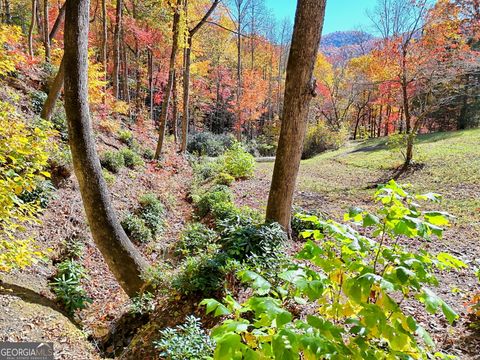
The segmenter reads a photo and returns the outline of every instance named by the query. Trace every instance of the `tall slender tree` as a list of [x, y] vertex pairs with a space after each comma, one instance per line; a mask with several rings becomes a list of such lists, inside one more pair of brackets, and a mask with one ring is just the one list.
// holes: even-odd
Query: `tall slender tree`
[[278, 147], [266, 213], [266, 220], [278, 222], [290, 233], [290, 222], [294, 191], [302, 152], [310, 101], [315, 95], [316, 84], [312, 76], [322, 32], [325, 10], [326, 0], [298, 0], [292, 40], [287, 68], [282, 123]]
[[101, 252], [109, 267], [119, 283], [129, 296], [134, 296], [143, 286], [141, 275], [147, 267], [147, 263], [128, 238], [115, 215], [105, 181], [103, 177], [92, 133], [88, 100], [88, 43], [89, 21], [89, 0], [67, 0], [65, 23], [64, 49], [65, 83], [65, 106], [67, 117], [70, 145], [75, 173], [80, 186], [80, 190], [88, 222], [95, 243]]
[[158, 142], [154, 158], [157, 160], [159, 159], [162, 151], [165, 136], [166, 122], [167, 122], [169, 105], [173, 88], [174, 77], [175, 73], [175, 64], [179, 42], [179, 33], [180, 19], [182, 8], [184, 5], [184, 0], [177, 0], [175, 5], [172, 29], [173, 33], [172, 46], [170, 58], [168, 81], [165, 91], [162, 103], [162, 108], [160, 118], [160, 125]]
[[191, 57], [191, 50], [193, 42], [193, 37], [208, 20], [211, 15], [219, 4], [220, 0], [214, 0], [208, 10], [203, 17], [193, 28], [188, 31], [187, 45], [185, 49], [185, 55], [183, 81], [183, 107], [182, 130], [182, 141], [180, 150], [183, 154], [186, 151], [189, 121], [190, 77]]

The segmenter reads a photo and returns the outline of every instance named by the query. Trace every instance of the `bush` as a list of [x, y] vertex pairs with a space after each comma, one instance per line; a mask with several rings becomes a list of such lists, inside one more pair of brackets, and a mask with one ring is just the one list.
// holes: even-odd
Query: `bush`
[[45, 92], [41, 91], [34, 91], [30, 93], [31, 107], [32, 111], [36, 114], [39, 115], [41, 112], [48, 95]]
[[216, 243], [218, 236], [216, 232], [208, 228], [204, 225], [200, 223], [193, 223], [188, 225], [186, 229], [182, 233], [180, 240], [176, 245], [176, 253], [186, 255], [196, 255], [207, 252]]
[[194, 173], [199, 182], [207, 181], [216, 177], [219, 173], [221, 169], [221, 164], [217, 161], [213, 161], [205, 159], [204, 160], [193, 163], [193, 167]]
[[139, 199], [139, 206], [138, 213], [139, 217], [143, 219], [146, 225], [151, 231], [153, 235], [155, 235], [164, 228], [164, 218], [166, 211], [164, 206], [162, 202], [158, 199], [156, 195], [151, 193], [143, 194]]
[[233, 194], [227, 186], [223, 185], [215, 185], [206, 191], [195, 199], [195, 204], [197, 208], [197, 213], [200, 217], [204, 217], [210, 213], [218, 213], [221, 207], [225, 205], [229, 206], [229, 205], [233, 206]]
[[172, 287], [181, 294], [188, 295], [192, 294], [197, 295], [201, 294], [205, 296], [212, 294], [220, 290], [223, 286], [225, 282], [225, 271], [224, 267], [228, 257], [223, 253], [218, 253], [214, 255], [208, 254], [202, 254], [191, 257], [186, 257], [182, 263], [179, 272], [175, 274], [172, 280]]
[[126, 129], [120, 129], [117, 134], [120, 141], [130, 147], [134, 139], [131, 131]]
[[123, 148], [118, 152], [123, 156], [124, 160], [124, 163], [128, 168], [133, 169], [138, 166], [142, 166], [144, 163], [141, 157], [134, 151], [128, 148]]
[[74, 260], [65, 260], [57, 265], [57, 274], [51, 284], [52, 288], [58, 299], [64, 306], [67, 312], [71, 315], [73, 315], [77, 309], [82, 309], [86, 308], [88, 303], [92, 303], [92, 299], [88, 297], [86, 292], [81, 285], [81, 281], [88, 278], [85, 268], [79, 263]]
[[142, 155], [144, 159], [149, 160], [149, 161], [154, 159], [154, 156], [155, 154], [153, 150], [149, 148], [144, 148], [143, 151]]
[[223, 171], [229, 174], [237, 179], [242, 178], [246, 178], [252, 176], [255, 166], [255, 160], [253, 156], [247, 152], [242, 148], [241, 144], [236, 143], [232, 148], [225, 153], [223, 161]]
[[307, 159], [328, 150], [334, 150], [340, 148], [345, 142], [348, 136], [348, 132], [346, 128], [342, 128], [340, 131], [331, 130], [324, 121], [320, 121], [315, 125], [311, 125], [307, 128], [307, 132], [305, 138], [302, 159]]
[[191, 137], [187, 145], [187, 151], [192, 154], [200, 156], [205, 156], [216, 157], [221, 155], [228, 149], [232, 146], [233, 140], [231, 136], [225, 135], [217, 135], [207, 132], [201, 132], [203, 133], [198, 133]]
[[204, 360], [211, 359], [214, 349], [214, 344], [210, 339], [205, 331], [202, 329], [200, 319], [198, 319], [193, 316], [187, 316], [185, 323], [174, 328], [167, 328], [160, 331], [160, 340], [154, 342], [154, 347], [160, 351], [160, 357], [171, 360]]
[[108, 186], [112, 186], [115, 182], [115, 175], [114, 175], [107, 170], [106, 169], [102, 169], [102, 172], [104, 179]]
[[229, 174], [227, 173], [222, 173], [219, 173], [216, 178], [215, 181], [216, 184], [221, 185], [230, 186], [235, 180], [235, 178]]
[[232, 258], [239, 261], [245, 261], [253, 257], [260, 259], [265, 265], [272, 260], [284, 255], [283, 251], [285, 247], [287, 239], [287, 235], [278, 223], [264, 224], [257, 225], [252, 223], [236, 225], [223, 226], [221, 237], [221, 245], [223, 250]]
[[107, 151], [102, 154], [100, 161], [102, 166], [106, 169], [114, 173], [118, 173], [119, 172], [121, 168], [125, 166], [125, 160], [122, 153], [118, 151]]
[[41, 208], [46, 208], [49, 202], [52, 198], [56, 189], [50, 180], [40, 180], [35, 186], [32, 190], [25, 190], [21, 193], [19, 197], [23, 202], [28, 203], [38, 203]]
[[138, 216], [133, 214], [129, 214], [122, 220], [121, 224], [127, 235], [134, 241], [142, 243], [146, 243], [152, 241], [152, 232], [146, 224], [144, 220]]
[[136, 315], [142, 315], [147, 314], [151, 312], [155, 309], [154, 296], [151, 292], [144, 292], [132, 298], [129, 310], [130, 313]]

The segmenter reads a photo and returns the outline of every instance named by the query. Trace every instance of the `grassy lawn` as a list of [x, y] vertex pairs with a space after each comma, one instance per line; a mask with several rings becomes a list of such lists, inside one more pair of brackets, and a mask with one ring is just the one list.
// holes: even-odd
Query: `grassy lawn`
[[[466, 131], [420, 135], [417, 139], [415, 150], [416, 161], [422, 165], [417, 169], [404, 175], [399, 179], [399, 183], [411, 183], [416, 192], [437, 192], [443, 195], [444, 199], [440, 207], [456, 216], [459, 224], [472, 225], [476, 230], [480, 229], [480, 129]], [[387, 139], [375, 139], [367, 141], [351, 143], [339, 150], [325, 153], [308, 160], [302, 161], [297, 188], [300, 195], [296, 197], [299, 204], [308, 203], [308, 206], [314, 206], [315, 194], [321, 196], [323, 200], [319, 207], [325, 206], [333, 213], [345, 211], [350, 205], [369, 204], [376, 184], [385, 179], [403, 162], [400, 153], [390, 151], [385, 143]], [[258, 164], [258, 171], [265, 176], [271, 173], [273, 164]], [[314, 199], [309, 204], [304, 197]]]

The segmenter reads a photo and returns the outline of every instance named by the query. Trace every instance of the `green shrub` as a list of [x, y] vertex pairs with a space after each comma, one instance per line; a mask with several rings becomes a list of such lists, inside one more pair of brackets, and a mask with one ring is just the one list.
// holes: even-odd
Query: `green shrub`
[[133, 169], [138, 166], [142, 166], [144, 163], [141, 157], [134, 151], [128, 148], [123, 148], [119, 151], [122, 156], [123, 156], [124, 160], [124, 164], [129, 168]]
[[150, 161], [154, 159], [154, 156], [155, 154], [153, 150], [149, 148], [144, 148], [142, 154], [143, 158]]
[[235, 180], [235, 178], [229, 174], [227, 173], [222, 173], [219, 173], [216, 178], [215, 181], [216, 184], [221, 185], [230, 186]]
[[85, 240], [81, 237], [77, 235], [75, 235], [68, 237], [64, 242], [65, 247], [64, 250], [64, 258], [66, 258], [76, 260], [80, 259], [83, 254], [84, 250], [84, 242]]
[[103, 169], [102, 168], [102, 172], [104, 179], [108, 186], [112, 186], [115, 182], [115, 175], [108, 171], [109, 170]]
[[166, 213], [166, 210], [163, 204], [154, 193], [148, 193], [143, 195], [139, 199], [139, 205], [138, 214], [141, 219], [143, 219], [146, 225], [151, 231], [153, 235], [155, 235], [164, 228], [164, 217]]
[[344, 144], [348, 137], [348, 131], [345, 127], [338, 131], [330, 129], [324, 121], [319, 121], [317, 124], [308, 126], [305, 138], [303, 151], [302, 155], [302, 159], [307, 159], [328, 150], [334, 150], [340, 148]]
[[36, 90], [38, 91], [33, 91], [30, 93], [31, 107], [32, 111], [36, 114], [39, 115], [41, 112], [48, 95], [45, 92]]
[[134, 241], [142, 243], [146, 243], [152, 241], [152, 232], [146, 224], [144, 220], [138, 216], [133, 214], [129, 214], [122, 220], [121, 224], [127, 235]]
[[202, 329], [200, 320], [191, 315], [186, 318], [185, 323], [174, 328], [167, 328], [160, 331], [160, 340], [154, 342], [154, 347], [160, 351], [160, 357], [171, 360], [204, 360], [211, 359], [214, 348], [214, 344], [210, 339], [206, 332]]
[[176, 253], [186, 255], [197, 255], [203, 253], [210, 252], [209, 249], [216, 243], [218, 236], [216, 232], [208, 228], [201, 223], [196, 222], [188, 225], [181, 235], [180, 241], [176, 245]]
[[252, 222], [246, 224], [223, 226], [220, 241], [222, 248], [228, 256], [239, 261], [245, 261], [252, 257], [260, 258], [266, 264], [271, 260], [284, 255], [284, 251], [287, 240], [287, 235], [278, 223], [264, 224], [255, 224]]
[[106, 169], [114, 173], [118, 173], [119, 172], [121, 168], [125, 166], [125, 160], [122, 153], [119, 151], [107, 151], [102, 154], [102, 155], [100, 159], [101, 165]]
[[144, 292], [132, 298], [129, 310], [130, 313], [136, 315], [142, 315], [150, 313], [155, 309], [154, 296], [151, 292]]
[[21, 193], [19, 197], [23, 202], [28, 203], [33, 203], [37, 202], [41, 208], [46, 208], [49, 202], [52, 198], [56, 189], [55, 188], [50, 180], [39, 180], [35, 185], [34, 189], [29, 191], [25, 190]]
[[[446, 354], [435, 353], [435, 344], [416, 317], [417, 313], [412, 314], [400, 304], [407, 300], [412, 307], [423, 304], [427, 313], [434, 314], [441, 311], [450, 325], [459, 317], [452, 308], [430, 289], [439, 284], [435, 274], [448, 269], [459, 269], [467, 267], [462, 261], [447, 253], [430, 254], [423, 250], [410, 250], [406, 247], [415, 239], [429, 240], [433, 236], [441, 237], [444, 227], [449, 225], [449, 215], [440, 211], [422, 211], [418, 202], [428, 200], [438, 202], [439, 196], [433, 193], [412, 195], [392, 180], [374, 194], [379, 209], [373, 213], [357, 208], [352, 209], [345, 216], [345, 224], [308, 215], [302, 219], [314, 225], [301, 233], [308, 240], [297, 256], [299, 263], [291, 264], [278, 274], [284, 285], [274, 286], [265, 278], [249, 270], [239, 272], [240, 278], [250, 284], [254, 295], [240, 304], [230, 295], [225, 298], [224, 305], [213, 299], [204, 300], [201, 304], [207, 306], [207, 313], [224, 316], [222, 323], [211, 331], [216, 345], [215, 359], [234, 354], [239, 358], [292, 359], [410, 359], [451, 358]], [[298, 308], [294, 313], [288, 304], [302, 304], [311, 311], [307, 316], [298, 316]], [[427, 322], [422, 312], [422, 323]]]
[[64, 306], [67, 312], [71, 315], [73, 315], [77, 309], [84, 309], [93, 300], [88, 297], [86, 292], [81, 285], [81, 281], [88, 278], [85, 268], [79, 263], [74, 260], [65, 260], [57, 265], [57, 274], [52, 282], [50, 283], [57, 298]]
[[193, 162], [192, 167], [197, 180], [201, 182], [210, 180], [214, 178], [218, 175], [221, 170], [222, 165], [217, 161], [213, 161], [205, 159], [199, 161]]
[[131, 131], [126, 129], [120, 129], [117, 134], [120, 141], [128, 146], [130, 146], [134, 140], [133, 135]]
[[214, 255], [204, 253], [199, 255], [185, 258], [181, 265], [178, 273], [173, 276], [172, 282], [172, 286], [175, 290], [184, 295], [196, 294], [209, 295], [221, 290], [225, 282], [225, 265], [228, 257], [223, 253], [218, 253]]
[[229, 174], [237, 179], [242, 178], [246, 178], [252, 176], [255, 166], [255, 160], [253, 156], [244, 150], [240, 143], [236, 143], [232, 148], [225, 153], [223, 160], [223, 171]]
[[215, 209], [219, 210], [218, 209], [225, 204], [229, 205], [230, 203], [233, 207], [233, 194], [230, 189], [226, 186], [222, 185], [215, 185], [206, 191], [195, 199], [195, 204], [197, 208], [197, 213], [200, 217], [204, 217], [210, 213]]
[[201, 132], [203, 133], [198, 133], [191, 137], [187, 145], [187, 151], [192, 154], [200, 156], [205, 156], [216, 157], [221, 155], [228, 149], [232, 146], [233, 140], [231, 136], [225, 135], [219, 135], [213, 134], [209, 132]]

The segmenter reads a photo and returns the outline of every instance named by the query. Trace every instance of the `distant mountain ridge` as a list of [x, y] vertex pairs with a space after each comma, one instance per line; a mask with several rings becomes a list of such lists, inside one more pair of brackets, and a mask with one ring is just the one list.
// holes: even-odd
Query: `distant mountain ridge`
[[361, 31], [336, 31], [338, 32], [329, 33], [322, 37], [320, 48], [325, 55], [339, 57], [345, 60], [365, 54], [371, 51], [376, 38], [371, 34]]

